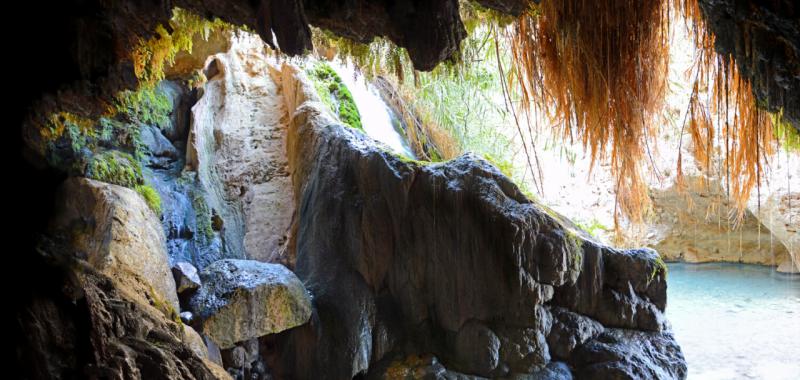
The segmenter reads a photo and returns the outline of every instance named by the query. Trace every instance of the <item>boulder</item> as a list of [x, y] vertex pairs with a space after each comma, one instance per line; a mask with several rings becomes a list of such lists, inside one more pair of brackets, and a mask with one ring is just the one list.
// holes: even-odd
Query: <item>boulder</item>
[[178, 294], [195, 290], [200, 287], [201, 281], [196, 268], [191, 264], [187, 262], [179, 262], [172, 266], [172, 272], [176, 285]]
[[84, 178], [73, 177], [66, 180], [59, 190], [56, 213], [50, 227], [54, 234], [65, 237], [70, 243], [75, 254], [106, 275], [114, 279], [122, 290], [136, 296], [140, 302], [153, 305], [168, 313], [179, 309], [175, 283], [169, 268], [164, 232], [158, 217], [148, 206], [143, 197], [133, 190], [123, 187]]
[[598, 322], [588, 317], [569, 311], [565, 309], [556, 307], [552, 309], [553, 320], [553, 324], [547, 339], [551, 353], [555, 358], [564, 359], [568, 358], [573, 350], [587, 341], [595, 337], [604, 331], [604, 327]]
[[608, 329], [599, 336], [580, 347], [572, 354], [569, 362], [572, 366], [576, 377], [596, 380], [615, 379], [681, 379], [686, 378], [687, 366], [680, 349], [670, 332], [649, 332], [621, 329]]
[[282, 265], [264, 263], [248, 260], [225, 259], [213, 263], [205, 268], [200, 275], [202, 284], [196, 295], [190, 300], [190, 306], [202, 320], [203, 333], [207, 335], [223, 349], [231, 348], [238, 342], [280, 332], [306, 323], [311, 315], [311, 300], [304, 286], [294, 274]]
[[497, 368], [499, 361], [500, 340], [494, 332], [485, 325], [479, 322], [471, 321], [461, 327], [455, 338], [454, 351], [456, 358], [468, 372], [477, 374], [483, 376], [491, 376], [493, 371]]

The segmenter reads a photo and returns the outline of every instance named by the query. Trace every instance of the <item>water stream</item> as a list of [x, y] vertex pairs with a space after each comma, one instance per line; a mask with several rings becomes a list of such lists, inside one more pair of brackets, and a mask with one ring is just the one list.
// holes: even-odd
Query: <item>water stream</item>
[[774, 268], [753, 265], [716, 264], [670, 264], [668, 278], [668, 300], [667, 315], [673, 327], [677, 341], [681, 345], [689, 367], [689, 379], [800, 379], [800, 277], [776, 273]]
[[363, 128], [367, 135], [387, 145], [397, 153], [411, 158], [415, 158], [406, 140], [401, 134], [402, 122], [385, 103], [380, 96], [378, 90], [361, 75], [357, 75], [351, 63], [344, 65], [338, 62], [329, 62], [330, 66], [335, 70], [351, 93], [361, 116]]

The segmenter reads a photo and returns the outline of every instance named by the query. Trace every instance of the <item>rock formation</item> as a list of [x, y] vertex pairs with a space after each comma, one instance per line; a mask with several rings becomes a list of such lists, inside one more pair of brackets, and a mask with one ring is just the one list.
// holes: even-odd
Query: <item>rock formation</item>
[[132, 287], [133, 293], [151, 289], [156, 302], [165, 303], [174, 310], [178, 310], [176, 287], [169, 267], [163, 230], [157, 216], [135, 191], [123, 187], [82, 178], [71, 178], [63, 184], [58, 202], [59, 207], [52, 224], [53, 234], [62, 236], [71, 243], [71, 249], [77, 257], [85, 260], [93, 267], [117, 281], [119, 287], [126, 290]]
[[[322, 112], [316, 96], [293, 67], [286, 66], [276, 75], [288, 110], [296, 109], [289, 125], [287, 149], [297, 205], [293, 241], [296, 251], [296, 271], [314, 296], [314, 315], [310, 323], [274, 338], [283, 347], [275, 369], [280, 376], [303, 378], [319, 376], [336, 379], [368, 374], [373, 363], [404, 354], [434, 353], [449, 369], [486, 377], [505, 376], [515, 372], [541, 370], [552, 360], [547, 341], [553, 322], [550, 306], [561, 306], [608, 327], [628, 329], [598, 340], [595, 352], [611, 353], [629, 349], [637, 354], [613, 357], [615, 363], [598, 367], [593, 355], [570, 354], [567, 359], [577, 372], [586, 371], [611, 378], [615, 370], [630, 374], [649, 374], [659, 378], [682, 378], [687, 368], [662, 316], [666, 303], [665, 267], [653, 250], [616, 251], [578, 236], [520, 193], [516, 186], [486, 162], [468, 154], [445, 164], [422, 165], [402, 160], [376, 146], [370, 139], [351, 129], [334, 123]], [[591, 339], [579, 328], [561, 323], [559, 335], [585, 334], [574, 339]], [[649, 346], [660, 347], [657, 355]]]
[[785, 261], [789, 256], [783, 239], [774, 234], [773, 230], [764, 224], [764, 219], [748, 209], [739, 225], [734, 226], [728, 219], [736, 209], [725, 200], [724, 191], [715, 182], [697, 177], [690, 177], [685, 179], [687, 187], [684, 191], [678, 191], [675, 186], [666, 189], [653, 191], [653, 198], [656, 216], [651, 228], [653, 232], [650, 242], [666, 260], [682, 261], [695, 263], [702, 262], [737, 262], [772, 266], [776, 266]]
[[202, 285], [191, 301], [191, 306], [202, 319], [203, 331], [222, 349], [231, 348], [237, 343], [286, 330], [307, 323], [311, 313], [311, 303], [305, 288], [293, 273], [281, 265], [261, 263], [256, 261], [227, 259], [217, 261], [205, 268], [201, 273]]
[[266, 55], [261, 55], [261, 42], [249, 35], [243, 34], [235, 38], [230, 51], [212, 56], [207, 62], [216, 72], [204, 87], [203, 95], [193, 107], [191, 129], [187, 154], [187, 168], [197, 172], [209, 206], [224, 222], [221, 229], [227, 257], [258, 259], [264, 261], [281, 260], [288, 233], [293, 207], [284, 146], [285, 126], [281, 120], [286, 113], [276, 91], [275, 84], [270, 80]]

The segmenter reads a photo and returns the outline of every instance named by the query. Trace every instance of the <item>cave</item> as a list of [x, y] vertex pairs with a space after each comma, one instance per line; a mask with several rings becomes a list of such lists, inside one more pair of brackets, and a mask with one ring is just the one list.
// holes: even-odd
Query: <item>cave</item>
[[9, 264], [14, 355], [10, 379], [642, 379], [735, 378], [793, 379], [799, 375], [800, 244], [800, 7], [790, 0], [601, 0], [440, 0], [66, 1], [50, 4], [24, 3], [13, 11], [34, 25], [10, 35], [13, 60], [12, 125], [5, 129], [11, 160], [12, 236], [17, 242]]

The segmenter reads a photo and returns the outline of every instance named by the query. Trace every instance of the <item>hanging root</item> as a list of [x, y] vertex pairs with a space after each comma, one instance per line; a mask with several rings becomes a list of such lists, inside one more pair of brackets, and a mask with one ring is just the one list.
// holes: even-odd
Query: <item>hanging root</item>
[[645, 137], [654, 135], [652, 119], [661, 109], [666, 87], [668, 51], [668, 8], [666, 2], [625, 0], [567, 0], [542, 2], [540, 6], [520, 17], [513, 33], [512, 55], [524, 104], [537, 103], [555, 119], [564, 139], [578, 139], [591, 153], [592, 165], [599, 159], [609, 158], [612, 172], [616, 179], [617, 200], [621, 213], [634, 221], [641, 221], [650, 201], [640, 164], [646, 156]]

